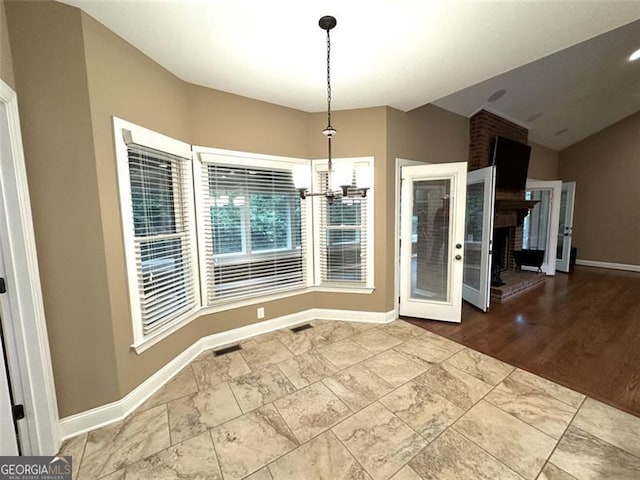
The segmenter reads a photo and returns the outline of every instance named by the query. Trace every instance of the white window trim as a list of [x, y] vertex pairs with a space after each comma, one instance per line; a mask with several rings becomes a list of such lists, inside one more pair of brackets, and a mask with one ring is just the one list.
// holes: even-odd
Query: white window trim
[[[114, 135], [121, 211], [121, 222], [123, 233], [124, 247], [133, 335], [133, 342], [132, 347], [136, 350], [168, 331], [173, 332], [196, 317], [201, 307], [201, 302], [199, 284], [199, 269], [197, 252], [196, 229], [195, 222], [190, 222], [188, 232], [193, 248], [194, 253], [191, 259], [192, 279], [194, 283], [196, 295], [196, 303], [194, 307], [164, 325], [154, 332], [144, 335], [140, 305], [139, 283], [137, 276], [137, 270], [131, 266], [136, 265], [135, 236], [133, 222], [127, 141], [182, 157], [191, 164], [192, 160], [191, 146], [183, 142], [144, 128], [113, 116]], [[194, 197], [191, 193], [187, 206], [188, 215], [195, 219], [195, 208]], [[194, 189], [192, 184], [189, 188]]]
[[[368, 226], [363, 233], [367, 236], [367, 253], [366, 268], [367, 276], [365, 286], [360, 286], [351, 284], [339, 285], [329, 283], [323, 284], [321, 280], [321, 260], [319, 252], [314, 251], [314, 283], [317, 291], [343, 293], [372, 293], [375, 289], [374, 280], [375, 276], [374, 267], [374, 212], [375, 206], [374, 181], [367, 192], [368, 201], [366, 221]], [[326, 200], [323, 196], [312, 197], [314, 206], [313, 211], [313, 224], [319, 226], [313, 230], [314, 245], [320, 245], [321, 237], [320, 220], [321, 210], [319, 202]], [[328, 159], [314, 159], [312, 163], [312, 187], [314, 191], [321, 191], [318, 173], [328, 171]], [[375, 157], [346, 157], [331, 159], [334, 165], [344, 162], [349, 162], [355, 165], [367, 163], [372, 170], [372, 180], [375, 173]]]

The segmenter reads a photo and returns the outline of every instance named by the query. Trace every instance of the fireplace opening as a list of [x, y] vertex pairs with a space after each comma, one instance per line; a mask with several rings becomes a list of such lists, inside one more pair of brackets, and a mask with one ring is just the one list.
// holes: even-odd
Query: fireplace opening
[[492, 274], [491, 281], [491, 286], [496, 287], [502, 286], [505, 284], [501, 274], [509, 269], [512, 245], [512, 237], [513, 235], [511, 227], [503, 227], [501, 228], [495, 228], [493, 234], [493, 250], [491, 270]]

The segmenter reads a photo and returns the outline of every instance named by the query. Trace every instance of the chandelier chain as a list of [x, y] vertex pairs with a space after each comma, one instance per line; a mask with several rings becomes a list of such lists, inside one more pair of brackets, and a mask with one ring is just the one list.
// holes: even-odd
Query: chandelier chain
[[331, 91], [330, 65], [330, 53], [331, 49], [330, 38], [330, 30], [327, 30], [327, 104], [328, 122], [328, 126], [332, 125], [331, 124], [331, 98], [332, 100]]

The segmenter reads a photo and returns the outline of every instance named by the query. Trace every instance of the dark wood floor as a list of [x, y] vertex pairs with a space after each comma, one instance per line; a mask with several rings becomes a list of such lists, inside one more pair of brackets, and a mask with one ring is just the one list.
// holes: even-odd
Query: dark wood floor
[[640, 417], [640, 273], [617, 271], [576, 266], [575, 272], [548, 277], [544, 286], [503, 304], [492, 305], [490, 313], [486, 314], [464, 303], [461, 324], [404, 318], [415, 324], [484, 353], [580, 392]]

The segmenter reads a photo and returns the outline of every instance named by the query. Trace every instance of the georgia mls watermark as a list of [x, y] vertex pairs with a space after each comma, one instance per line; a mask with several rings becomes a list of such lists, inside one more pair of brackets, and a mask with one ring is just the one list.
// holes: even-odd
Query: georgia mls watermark
[[72, 480], [72, 456], [65, 456], [61, 457], [29, 456], [18, 457], [0, 456], [0, 480]]

